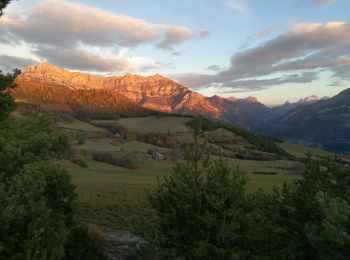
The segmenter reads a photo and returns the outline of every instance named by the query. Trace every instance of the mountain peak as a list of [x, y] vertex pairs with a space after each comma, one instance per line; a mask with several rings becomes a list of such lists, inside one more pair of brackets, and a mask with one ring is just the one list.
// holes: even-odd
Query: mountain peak
[[225, 99], [229, 101], [234, 102], [238, 101], [238, 99], [232, 96], [230, 97]]
[[153, 75], [154, 77], [165, 78], [164, 76], [158, 73], [157, 73]]
[[252, 103], [257, 103], [258, 101], [256, 97], [250, 96], [245, 98], [244, 98], [241, 100], [247, 102]]
[[319, 100], [317, 96], [315, 95], [312, 95], [308, 96], [304, 98], [299, 100], [299, 103], [306, 103], [315, 102]]

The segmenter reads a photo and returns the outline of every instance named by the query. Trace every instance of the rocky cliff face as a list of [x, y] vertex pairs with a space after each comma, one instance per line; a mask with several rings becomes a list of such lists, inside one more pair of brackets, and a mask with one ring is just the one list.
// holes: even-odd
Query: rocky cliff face
[[198, 114], [215, 119], [227, 121], [247, 128], [253, 128], [266, 120], [271, 118], [274, 114], [268, 108], [260, 103], [253, 97], [249, 97], [245, 99], [237, 99], [233, 97], [226, 99], [218, 96], [206, 97], [196, 92], [191, 91], [186, 87], [172, 80], [158, 74], [151, 76], [144, 76], [129, 74], [122, 76], [100, 76], [77, 72], [71, 72], [67, 70], [58, 68], [47, 63], [43, 63], [36, 66], [28, 67], [22, 74], [19, 79], [22, 82], [31, 81], [40, 82], [45, 85], [53, 85], [76, 90], [106, 89], [113, 90], [125, 96], [132, 101], [150, 109], [165, 112], [187, 114]]

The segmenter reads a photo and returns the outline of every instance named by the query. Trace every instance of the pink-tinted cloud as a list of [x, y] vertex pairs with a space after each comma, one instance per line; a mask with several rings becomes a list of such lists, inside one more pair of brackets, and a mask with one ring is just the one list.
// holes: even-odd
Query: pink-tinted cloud
[[[334, 73], [333, 76], [339, 78], [348, 78], [350, 75], [348, 68], [350, 67], [350, 23], [342, 22], [331, 22], [324, 24], [319, 23], [305, 24], [296, 24], [286, 32], [267, 41], [258, 46], [244, 50], [233, 55], [230, 60], [230, 67], [215, 74], [189, 74], [177, 75], [177, 79], [181, 82], [193, 87], [197, 87], [205, 86], [209, 84], [216, 84], [229, 85], [233, 87], [241, 85], [244, 80], [244, 86], [249, 90], [249, 82], [252, 83], [252, 89], [255, 89], [259, 82], [257, 78], [262, 77], [273, 77], [274, 74], [279, 73], [286, 74], [277, 80], [269, 80], [263, 79], [260, 86], [275, 85], [279, 84], [281, 79], [285, 84], [289, 80], [292, 82], [306, 82], [297, 77], [288, 77], [289, 74], [293, 75], [296, 71], [303, 72], [315, 72], [318, 70], [328, 70]], [[307, 74], [299, 74], [310, 80], [317, 79]]]
[[68, 47], [75, 46], [80, 43], [93, 46], [134, 46], [147, 43], [156, 44], [163, 48], [171, 48], [175, 45], [193, 38], [204, 36], [207, 32], [197, 29], [192, 29], [185, 26], [178, 26], [150, 23], [144, 20], [113, 13], [100, 9], [60, 0], [44, 0], [28, 10], [18, 13], [10, 15], [0, 20], [1, 33], [9, 38], [16, 38], [34, 44], [41, 44], [58, 45]]

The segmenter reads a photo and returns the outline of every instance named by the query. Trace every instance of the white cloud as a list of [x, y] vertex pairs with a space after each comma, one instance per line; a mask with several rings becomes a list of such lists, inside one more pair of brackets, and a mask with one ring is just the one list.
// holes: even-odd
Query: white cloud
[[[173, 50], [174, 46], [191, 39], [203, 37], [208, 32], [198, 29], [194, 29], [184, 26], [151, 23], [144, 20], [111, 12], [97, 8], [61, 0], [43, 0], [32, 6], [18, 11], [7, 12], [5, 16], [0, 19], [0, 44], [15, 45], [20, 44], [30, 46], [32, 55], [42, 60], [46, 60], [56, 65], [62, 66], [73, 69], [93, 69], [97, 71], [109, 71], [141, 69], [148, 69], [156, 66], [156, 62], [146, 58], [126, 56], [118, 52], [121, 48], [149, 44], [167, 50]], [[101, 50], [115, 50], [111, 53], [101, 52]]]
[[311, 0], [312, 3], [319, 5], [329, 5], [335, 3], [335, 0]]
[[[189, 74], [177, 75], [177, 79], [181, 82], [193, 87], [200, 87], [207, 86], [211, 84], [220, 84], [234, 88], [244, 86], [247, 90], [262, 87], [276, 85], [283, 83], [294, 82], [298, 82], [303, 83], [312, 81], [316, 79], [316, 75], [307, 74], [310, 72], [314, 73], [326, 70], [333, 72], [333, 77], [340, 79], [350, 79], [350, 23], [342, 22], [331, 22], [324, 24], [319, 23], [303, 24], [296, 24], [286, 32], [267, 41], [258, 46], [244, 50], [233, 55], [230, 60], [230, 67], [215, 74]], [[278, 73], [283, 76], [276, 78], [273, 76]]]
[[226, 0], [226, 4], [232, 9], [235, 11], [245, 15], [250, 15], [250, 12], [248, 8], [245, 4], [243, 4], [241, 0]]
[[11, 40], [21, 39], [29, 43], [38, 44], [60, 45], [67, 47], [71, 47], [76, 45], [80, 42], [87, 45], [96, 46], [134, 46], [147, 43], [160, 44], [165, 43], [170, 48], [177, 44], [192, 38], [204, 36], [205, 32], [197, 29], [192, 29], [185, 26], [177, 26], [161, 24], [153, 24], [144, 20], [117, 14], [96, 8], [82, 5], [61, 0], [45, 0], [27, 10], [20, 11], [22, 12], [9, 14], [0, 20], [0, 24], [2, 31], [2, 38], [7, 38]]

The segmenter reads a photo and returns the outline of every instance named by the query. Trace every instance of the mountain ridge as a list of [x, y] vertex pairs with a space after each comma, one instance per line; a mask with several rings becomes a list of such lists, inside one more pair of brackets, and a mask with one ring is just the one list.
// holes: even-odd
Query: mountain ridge
[[42, 63], [38, 65], [29, 67], [25, 69], [18, 79], [19, 87], [27, 82], [39, 82], [44, 85], [53, 85], [74, 90], [103, 89], [113, 90], [123, 95], [128, 99], [148, 109], [169, 113], [174, 113], [194, 115], [202, 115], [214, 119], [231, 123], [235, 125], [249, 129], [253, 129], [264, 121], [273, 117], [273, 112], [254, 97], [248, 97], [244, 99], [238, 99], [233, 97], [225, 98], [217, 96], [207, 97], [180, 84], [159, 74], [151, 76], [143, 76], [131, 74], [127, 74], [122, 76], [103, 76], [71, 71], [59, 68], [47, 63]]
[[[317, 145], [324, 148], [331, 147], [333, 151], [342, 152], [350, 152], [350, 87], [331, 98], [321, 100], [309, 105], [295, 108], [288, 112], [274, 119], [268, 121], [264, 123], [258, 128], [260, 133], [280, 138], [291, 141], [303, 142], [312, 145]], [[343, 147], [337, 150], [339, 146]]]

